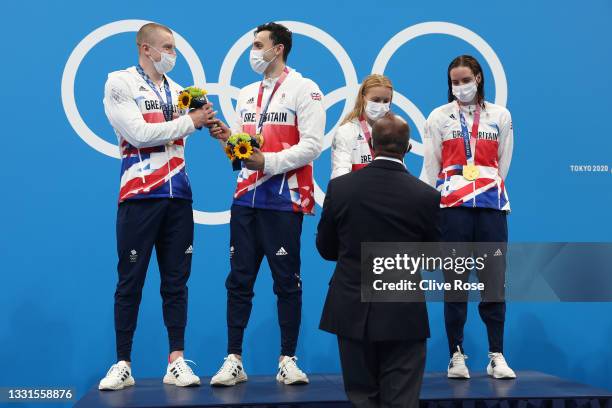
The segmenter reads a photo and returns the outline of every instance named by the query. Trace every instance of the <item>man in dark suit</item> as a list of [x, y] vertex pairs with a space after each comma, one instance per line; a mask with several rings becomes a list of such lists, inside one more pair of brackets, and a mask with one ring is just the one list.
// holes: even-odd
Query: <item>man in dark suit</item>
[[439, 238], [437, 220], [440, 196], [438, 192], [409, 173], [403, 162], [403, 157], [409, 150], [409, 128], [406, 122], [390, 112], [374, 124], [372, 138], [375, 160], [365, 168], [334, 179], [329, 183], [317, 235], [317, 249], [323, 258], [337, 263], [329, 288], [319, 328], [337, 335], [345, 390], [351, 402], [358, 407], [418, 407], [418, 399], [425, 365], [426, 340], [429, 336], [427, 309], [425, 302], [361, 302], [361, 242], [437, 242]]

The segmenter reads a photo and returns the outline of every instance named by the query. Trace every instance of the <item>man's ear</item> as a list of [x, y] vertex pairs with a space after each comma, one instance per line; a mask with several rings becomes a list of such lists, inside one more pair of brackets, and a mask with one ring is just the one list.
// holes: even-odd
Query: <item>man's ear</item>
[[280, 46], [280, 48], [279, 46], [280, 51], [278, 55], [278, 56], [283, 57], [284, 51], [284, 44], [276, 44]]
[[146, 43], [144, 43], [140, 45], [140, 48], [142, 51], [144, 53], [150, 50], [150, 45]]

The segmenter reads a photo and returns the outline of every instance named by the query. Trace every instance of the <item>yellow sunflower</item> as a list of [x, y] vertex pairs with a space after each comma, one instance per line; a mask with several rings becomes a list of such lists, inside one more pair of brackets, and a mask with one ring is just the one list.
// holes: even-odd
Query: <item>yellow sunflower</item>
[[192, 100], [191, 94], [187, 91], [183, 91], [179, 94], [178, 101], [178, 108], [182, 110], [188, 109], [191, 103], [191, 98]]
[[228, 158], [232, 161], [235, 159], [233, 152], [232, 146], [228, 145], [226, 145], [225, 148], [225, 152]]
[[248, 142], [241, 141], [234, 147], [234, 151], [235, 157], [241, 160], [249, 158], [253, 152], [253, 149], [250, 143]]

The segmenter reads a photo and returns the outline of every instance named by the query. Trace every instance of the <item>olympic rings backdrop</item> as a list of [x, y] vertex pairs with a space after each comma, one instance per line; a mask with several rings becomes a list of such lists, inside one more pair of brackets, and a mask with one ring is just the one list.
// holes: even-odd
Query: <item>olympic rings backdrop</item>
[[[510, 241], [611, 241], [612, 173], [612, 139], [609, 134], [612, 49], [609, 45], [612, 5], [605, 0], [564, 6], [550, 0], [525, 4], [466, 2], [333, 2], [317, 0], [304, 4], [286, 2], [180, 3], [156, 2], [41, 2], [8, 5], [2, 22], [5, 44], [2, 62], [4, 160], [3, 225], [0, 240], [2, 279], [0, 302], [0, 359], [19, 363], [0, 375], [0, 385], [59, 385], [76, 387], [79, 395], [99, 379], [114, 359], [113, 296], [116, 279], [115, 228], [119, 167], [115, 136], [104, 114], [102, 99], [106, 73], [136, 64], [135, 31], [146, 21], [162, 22], [174, 31], [179, 57], [171, 77], [182, 85], [204, 85], [222, 118], [231, 123], [235, 118], [235, 100], [241, 87], [259, 79], [250, 69], [247, 57], [254, 27], [268, 21], [284, 22], [295, 34], [289, 65], [318, 83], [325, 96], [327, 122], [323, 153], [315, 163], [317, 216], [305, 218], [302, 240], [303, 318], [298, 353], [302, 367], [309, 372], [337, 372], [339, 368], [335, 338], [316, 329], [333, 264], [321, 260], [314, 246], [314, 236], [330, 171], [330, 138], [344, 115], [351, 109], [360, 81], [370, 73], [385, 73], [395, 83], [394, 110], [410, 122], [413, 148], [405, 161], [413, 175], [421, 172], [423, 151], [421, 137], [426, 116], [446, 100], [446, 66], [457, 55], [467, 53], [478, 57], [485, 71], [487, 100], [509, 107], [514, 119], [515, 151], [507, 183], [513, 210], [509, 218]], [[199, 375], [212, 375], [225, 354], [225, 279], [229, 266], [229, 209], [236, 175], [206, 130], [190, 136], [187, 149], [187, 166], [194, 192], [195, 239], [186, 342], [188, 357], [196, 361]], [[506, 356], [516, 369], [535, 369], [612, 388], [612, 308], [610, 304], [512, 303], [507, 307]], [[250, 375], [275, 372], [279, 335], [270, 271], [265, 261], [256, 284], [253, 314], [245, 336], [245, 363]], [[136, 377], [161, 376], [166, 365], [167, 340], [162, 320], [157, 264], [152, 260], [143, 296], [133, 354]], [[430, 304], [431, 332], [427, 370], [445, 370], [447, 355], [441, 304]], [[466, 328], [466, 344], [472, 370], [483, 370], [486, 364], [486, 334], [473, 303]], [[607, 166], [607, 171], [577, 170], [575, 166]]]

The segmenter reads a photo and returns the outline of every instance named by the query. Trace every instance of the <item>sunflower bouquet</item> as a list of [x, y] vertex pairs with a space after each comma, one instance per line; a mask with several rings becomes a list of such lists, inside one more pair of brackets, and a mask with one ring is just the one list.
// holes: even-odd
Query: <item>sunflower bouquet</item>
[[200, 108], [207, 104], [208, 100], [206, 96], [207, 93], [204, 89], [193, 86], [190, 86], [181, 91], [178, 97], [178, 102], [177, 107], [181, 110], [191, 110]]
[[200, 108], [205, 105], [208, 101], [206, 97], [207, 92], [204, 89], [192, 86], [186, 88], [179, 94], [178, 99], [178, 108], [182, 110], [191, 109], [196, 109]]
[[260, 148], [263, 144], [263, 138], [258, 135], [254, 137], [246, 133], [237, 133], [230, 136], [226, 143], [225, 150], [226, 155], [232, 162], [232, 166], [234, 170], [241, 170], [241, 161], [249, 158], [253, 153], [255, 148]]

